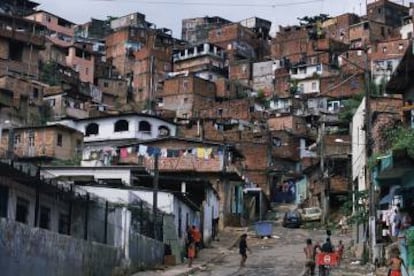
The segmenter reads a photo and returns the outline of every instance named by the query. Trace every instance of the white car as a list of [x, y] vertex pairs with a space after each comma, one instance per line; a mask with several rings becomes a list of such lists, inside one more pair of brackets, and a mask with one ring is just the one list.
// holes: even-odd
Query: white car
[[302, 218], [302, 219], [304, 222], [311, 221], [320, 221], [322, 216], [322, 212], [321, 208], [317, 207], [311, 207], [307, 208], [304, 208], [300, 210]]

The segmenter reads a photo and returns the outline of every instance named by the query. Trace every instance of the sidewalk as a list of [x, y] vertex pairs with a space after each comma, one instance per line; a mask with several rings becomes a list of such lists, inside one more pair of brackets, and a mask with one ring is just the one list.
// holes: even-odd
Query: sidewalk
[[183, 276], [188, 275], [197, 271], [203, 270], [205, 266], [209, 263], [219, 259], [230, 251], [232, 247], [236, 245], [241, 234], [247, 232], [247, 228], [226, 227], [223, 231], [219, 232], [217, 240], [212, 242], [207, 248], [203, 248], [199, 253], [198, 257], [194, 259], [192, 267], [188, 267], [188, 263], [183, 263], [168, 267], [168, 266], [155, 270], [149, 271], [144, 271], [133, 274], [133, 276], [150, 276], [154, 275], [161, 276]]

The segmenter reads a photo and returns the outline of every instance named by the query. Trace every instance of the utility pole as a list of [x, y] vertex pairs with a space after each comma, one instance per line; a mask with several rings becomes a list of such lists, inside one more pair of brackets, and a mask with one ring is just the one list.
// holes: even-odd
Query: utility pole
[[153, 187], [153, 234], [153, 238], [157, 240], [157, 217], [158, 213], [157, 211], [158, 205], [157, 200], [158, 202], [159, 179], [159, 154], [157, 151], [154, 156], [154, 168]]
[[376, 242], [376, 222], [375, 193], [375, 189], [371, 179], [370, 169], [368, 167], [368, 163], [371, 156], [371, 108], [370, 73], [369, 68], [368, 49], [364, 49], [365, 59], [365, 71], [364, 75], [365, 81], [365, 145], [365, 153], [366, 157], [365, 172], [365, 180], [368, 187], [368, 199], [369, 217], [368, 221], [369, 237], [370, 238], [369, 243], [371, 247], [370, 254], [372, 258]]
[[325, 115], [323, 115], [322, 118], [319, 131], [319, 154], [320, 158], [321, 188], [321, 193], [322, 215], [322, 224], [325, 224], [327, 222], [328, 214], [329, 209], [328, 211], [329, 204], [328, 200], [329, 196], [327, 186], [327, 180], [325, 176], [325, 147], [324, 143], [325, 129]]

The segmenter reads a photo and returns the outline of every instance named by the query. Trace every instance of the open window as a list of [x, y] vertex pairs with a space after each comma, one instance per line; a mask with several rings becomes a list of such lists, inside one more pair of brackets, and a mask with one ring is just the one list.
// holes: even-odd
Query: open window
[[124, 120], [119, 120], [115, 123], [114, 128], [114, 132], [118, 132], [127, 131], [129, 130], [129, 125], [128, 121]]
[[139, 124], [139, 129], [137, 129], [141, 132], [151, 132], [151, 124], [149, 122], [145, 121], [140, 121]]
[[85, 131], [85, 136], [96, 135], [98, 135], [99, 131], [99, 125], [95, 123], [91, 123], [87, 125]]

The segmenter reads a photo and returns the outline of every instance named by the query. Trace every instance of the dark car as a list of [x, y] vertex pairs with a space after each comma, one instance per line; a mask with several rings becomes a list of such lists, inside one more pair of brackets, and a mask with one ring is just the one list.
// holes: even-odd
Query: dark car
[[301, 216], [299, 212], [296, 210], [292, 210], [286, 212], [283, 218], [282, 226], [284, 227], [291, 228], [299, 228], [302, 222]]

